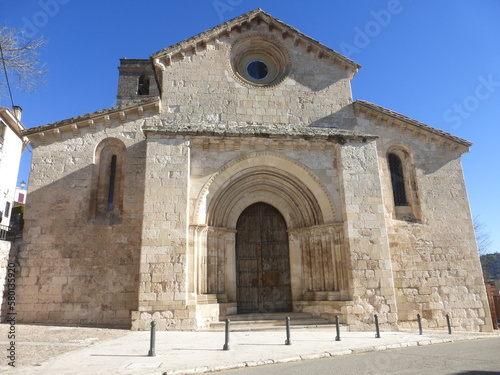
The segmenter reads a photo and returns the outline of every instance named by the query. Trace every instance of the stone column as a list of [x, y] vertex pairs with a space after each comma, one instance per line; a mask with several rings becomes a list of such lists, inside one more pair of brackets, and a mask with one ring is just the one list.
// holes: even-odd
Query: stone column
[[331, 233], [333, 245], [333, 250], [335, 262], [335, 266], [337, 275], [338, 289], [340, 292], [340, 300], [349, 300], [350, 298], [349, 290], [348, 261], [347, 247], [344, 239], [343, 226], [337, 225], [331, 228]]
[[385, 220], [377, 152], [375, 142], [358, 142], [352, 141], [344, 145], [338, 146], [338, 159], [340, 163], [340, 182], [343, 201], [344, 233], [348, 248], [350, 291], [354, 304], [345, 311], [349, 324], [358, 330], [371, 329], [373, 325], [373, 314], [377, 313], [381, 324], [385, 325], [390, 329], [397, 329], [397, 312], [392, 267]]
[[226, 238], [227, 232], [226, 228], [218, 228], [210, 227], [209, 229], [207, 241], [207, 264], [208, 280], [207, 293], [219, 295], [225, 293], [225, 274], [226, 252]]
[[192, 282], [192, 287], [190, 287], [190, 291], [195, 295], [206, 294], [208, 289], [207, 288], [207, 241], [208, 227], [204, 225], [190, 226], [190, 240], [192, 241], [190, 244], [190, 256], [188, 260], [190, 277], [190, 285]]
[[[234, 254], [234, 230], [229, 230], [226, 228], [220, 228], [205, 226], [192, 226], [191, 230], [192, 244], [191, 257], [189, 269], [192, 274], [193, 281], [196, 286], [194, 289], [195, 294], [199, 296], [206, 294], [217, 295], [222, 302], [227, 301], [227, 278], [231, 276], [228, 267], [228, 258], [231, 258], [228, 252], [232, 251]], [[234, 267], [234, 260], [230, 262]]]
[[237, 300], [236, 294], [237, 294], [236, 286], [237, 282], [236, 269], [236, 255], [235, 251], [236, 239], [236, 230], [231, 229], [227, 229], [226, 235], [226, 239], [225, 246], [226, 244], [225, 255], [225, 294], [228, 302], [236, 302]]
[[189, 160], [189, 141], [182, 137], [172, 137], [156, 134], [148, 134], [147, 141], [144, 216], [142, 235], [142, 245], [140, 261], [140, 281], [138, 311], [132, 313], [132, 329], [148, 329], [149, 322], [153, 319], [157, 321], [157, 329], [189, 329], [195, 327], [195, 319], [189, 315], [187, 308], [188, 290], [187, 248], [188, 222]]
[[343, 253], [342, 226], [336, 225], [321, 225], [301, 229], [294, 231], [294, 235], [300, 243], [302, 258], [303, 291], [305, 300], [336, 300], [341, 299], [340, 292], [342, 288], [347, 288], [345, 277], [345, 271], [341, 268], [345, 267], [343, 260], [345, 257]]

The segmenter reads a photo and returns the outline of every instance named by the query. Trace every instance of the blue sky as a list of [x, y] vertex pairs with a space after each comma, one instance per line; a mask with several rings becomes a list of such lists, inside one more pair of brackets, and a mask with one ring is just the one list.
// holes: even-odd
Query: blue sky
[[[33, 36], [44, 35], [48, 42], [41, 57], [49, 70], [45, 85], [33, 94], [14, 92], [14, 103], [23, 107], [23, 122], [28, 128], [115, 106], [119, 58], [148, 58], [151, 54], [255, 8], [260, 8], [363, 66], [352, 82], [353, 98], [369, 101], [475, 143], [470, 153], [463, 156], [463, 164], [472, 212], [485, 226], [493, 241], [491, 251], [500, 251], [500, 205], [496, 199], [500, 185], [499, 165], [500, 111], [500, 0], [437, 0], [432, 2], [411, 0], [330, 0], [286, 0], [186, 0], [179, 2], [164, 0], [133, 1], [129, 0], [0, 0], [0, 24], [23, 28]], [[19, 180], [28, 180], [30, 158], [28, 151], [23, 158]], [[10, 99], [0, 98], [0, 105], [10, 107]]]

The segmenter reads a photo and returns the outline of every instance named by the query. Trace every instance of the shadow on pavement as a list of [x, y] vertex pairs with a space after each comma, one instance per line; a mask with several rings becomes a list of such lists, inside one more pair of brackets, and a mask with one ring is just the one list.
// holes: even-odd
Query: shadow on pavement
[[90, 357], [131, 357], [135, 358], [148, 357], [148, 355], [124, 355], [108, 354], [90, 354]]

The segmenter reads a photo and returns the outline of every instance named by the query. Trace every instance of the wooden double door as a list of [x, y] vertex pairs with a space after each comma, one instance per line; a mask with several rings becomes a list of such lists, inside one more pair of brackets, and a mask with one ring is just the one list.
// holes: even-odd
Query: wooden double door
[[236, 247], [237, 295], [237, 301], [238, 313], [261, 313], [284, 312], [292, 310], [290, 274], [289, 246], [287, 229], [285, 220], [278, 210], [265, 203], [260, 202], [247, 207], [241, 214], [237, 222]]

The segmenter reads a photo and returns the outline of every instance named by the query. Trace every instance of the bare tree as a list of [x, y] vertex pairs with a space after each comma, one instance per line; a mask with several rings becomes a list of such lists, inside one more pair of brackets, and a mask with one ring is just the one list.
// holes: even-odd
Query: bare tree
[[39, 58], [41, 48], [47, 43], [43, 36], [33, 39], [27, 38], [23, 30], [4, 26], [0, 28], [0, 47], [1, 51], [0, 58], [0, 91], [0, 97], [5, 96], [7, 92], [7, 82], [14, 88], [19, 90], [31, 92], [44, 83], [44, 77], [47, 72], [43, 64], [41, 64]]
[[491, 249], [492, 243], [491, 237], [489, 232], [487, 232], [484, 223], [479, 220], [477, 215], [473, 220], [475, 234], [476, 236], [476, 240], [479, 252], [480, 255], [484, 255], [489, 253]]

